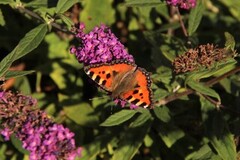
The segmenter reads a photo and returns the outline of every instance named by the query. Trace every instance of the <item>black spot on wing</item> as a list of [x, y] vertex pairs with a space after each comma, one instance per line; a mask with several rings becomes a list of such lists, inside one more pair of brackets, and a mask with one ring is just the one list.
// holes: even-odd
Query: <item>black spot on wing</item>
[[133, 98], [134, 97], [130, 96], [125, 99], [128, 100], [129, 100]]
[[135, 90], [134, 89], [133, 94], [137, 94], [139, 91], [140, 90]]
[[98, 74], [95, 79], [96, 82], [99, 83], [101, 78]]
[[103, 80], [102, 83], [102, 85], [105, 85], [107, 81], [105, 80]]
[[105, 74], [105, 71], [102, 71], [102, 74]]
[[141, 100], [138, 99], [134, 99], [136, 100], [131, 101], [131, 103], [136, 104]]
[[90, 71], [89, 75], [91, 78], [94, 74], [94, 72]]
[[108, 79], [112, 76], [111, 75], [109, 72], [106, 76], [107, 80]]
[[143, 107], [147, 105], [147, 104], [148, 103], [144, 102], [138, 106]]

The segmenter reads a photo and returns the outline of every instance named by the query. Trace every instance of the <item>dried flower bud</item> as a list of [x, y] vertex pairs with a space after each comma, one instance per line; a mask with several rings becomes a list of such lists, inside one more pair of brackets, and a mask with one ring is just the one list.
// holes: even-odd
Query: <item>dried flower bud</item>
[[201, 67], [205, 67], [209, 68], [216, 62], [218, 62], [225, 59], [230, 56], [229, 55], [225, 48], [218, 48], [212, 44], [207, 44], [205, 45], [201, 45], [193, 49], [189, 49], [187, 52], [182, 55], [178, 56], [173, 62], [174, 71], [177, 73], [182, 73], [199, 69]]

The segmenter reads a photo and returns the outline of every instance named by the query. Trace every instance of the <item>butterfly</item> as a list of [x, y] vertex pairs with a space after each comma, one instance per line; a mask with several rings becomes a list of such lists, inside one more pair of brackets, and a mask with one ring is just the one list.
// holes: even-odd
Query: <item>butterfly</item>
[[151, 83], [150, 73], [149, 73], [143, 68], [138, 67], [136, 64], [129, 62], [125, 60], [116, 60], [109, 63], [95, 64], [84, 67], [85, 73], [93, 80], [103, 89], [110, 93], [111, 97], [114, 99], [120, 99], [128, 102], [137, 106], [146, 108], [148, 107], [153, 108], [152, 96]]

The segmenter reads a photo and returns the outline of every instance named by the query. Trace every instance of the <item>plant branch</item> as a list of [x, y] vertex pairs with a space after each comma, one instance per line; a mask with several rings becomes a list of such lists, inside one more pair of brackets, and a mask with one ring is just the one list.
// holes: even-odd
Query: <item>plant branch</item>
[[30, 16], [35, 18], [43, 22], [45, 21], [37, 14], [36, 13], [29, 10], [23, 7], [17, 7], [18, 10], [27, 14], [30, 15]]
[[[175, 8], [176, 7], [171, 6], [170, 8], [170, 12], [171, 18], [168, 19], [169, 23], [173, 23], [174, 22]], [[168, 33], [166, 34], [171, 35], [173, 34], [173, 30], [170, 26], [168, 29]]]
[[206, 95], [202, 94], [201, 94], [204, 98], [216, 106], [217, 109], [224, 108], [226, 108], [218, 101], [216, 101], [210, 97]]
[[188, 34], [185, 26], [183, 22], [182, 17], [179, 11], [178, 7], [176, 7], [176, 11], [178, 16], [181, 27], [186, 38], [187, 36], [188, 38]]
[[221, 80], [227, 77], [236, 73], [240, 71], [240, 66], [237, 66], [237, 67], [222, 75], [218, 77], [212, 79], [205, 83], [207, 86], [211, 86], [217, 83]]
[[[34, 12], [21, 6], [17, 7], [19, 11], [27, 14], [30, 16], [35, 18], [41, 21], [41, 22], [45, 22], [44, 19]], [[65, 28], [61, 27], [57, 22], [56, 24], [53, 20], [50, 24], [55, 28], [56, 28], [56, 29], [69, 34], [74, 34], [74, 33]]]
[[[186, 91], [180, 93], [176, 93], [169, 96], [156, 102], [156, 105], [164, 105], [170, 102], [180, 98], [180, 97], [195, 93], [195, 91], [191, 89], [187, 89]], [[210, 80], [205, 83], [206, 86], [211, 86], [217, 83], [223, 79], [240, 71], [240, 66], [237, 67], [226, 73], [218, 77], [216, 77]]]
[[223, 110], [224, 109], [231, 112], [232, 113], [238, 116], [240, 115], [240, 112], [239, 112], [228, 107], [226, 107], [218, 102], [219, 101], [216, 101], [210, 97], [206, 95], [201, 94], [204, 98], [213, 104], [218, 108], [216, 109], [222, 109]]

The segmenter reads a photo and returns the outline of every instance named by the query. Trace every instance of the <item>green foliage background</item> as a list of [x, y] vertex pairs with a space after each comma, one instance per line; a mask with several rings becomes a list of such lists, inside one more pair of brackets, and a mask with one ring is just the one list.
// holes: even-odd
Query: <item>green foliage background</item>
[[[222, 48], [225, 47], [238, 52], [240, 48], [240, 1], [232, 0], [197, 0], [197, 6], [191, 10], [180, 10], [181, 17], [186, 27], [189, 37], [184, 36], [178, 17], [173, 7], [168, 6], [164, 1], [156, 0], [127, 0], [123, 1], [103, 0], [90, 0], [86, 1], [74, 0], [36, 0], [28, 1], [0, 0], [0, 77], [6, 79], [15, 78], [13, 83], [7, 88], [35, 97], [38, 101], [39, 107], [53, 117], [57, 123], [61, 123], [68, 127], [74, 132], [77, 145], [84, 148], [81, 160], [100, 159], [127, 160], [129, 159], [142, 160], [154, 159], [158, 160], [187, 159], [219, 159], [228, 160], [239, 159], [240, 109], [240, 100], [239, 93], [240, 81], [238, 56], [216, 64], [211, 69], [201, 68], [197, 71], [190, 73], [176, 75], [173, 71], [172, 62], [176, 56], [183, 54], [188, 49], [203, 44], [212, 43]], [[115, 105], [110, 98], [93, 98], [105, 95], [91, 83], [74, 56], [69, 51], [71, 45], [78, 44], [72, 34], [68, 32], [74, 22], [85, 22], [87, 32], [91, 31], [96, 25], [107, 24], [134, 57], [138, 65], [152, 72], [154, 100], [167, 103], [156, 104], [154, 110], [142, 109], [132, 110]], [[10, 142], [0, 142], [0, 160], [28, 159], [27, 153], [21, 148], [21, 144], [18, 140], [13, 138]], [[24, 63], [24, 70], [16, 71], [14, 67]], [[209, 80], [215, 80], [213, 85], [206, 85]], [[192, 94], [183, 94], [191, 88]], [[172, 101], [168, 101], [167, 97], [172, 97]], [[177, 97], [181, 92], [182, 96]]]

